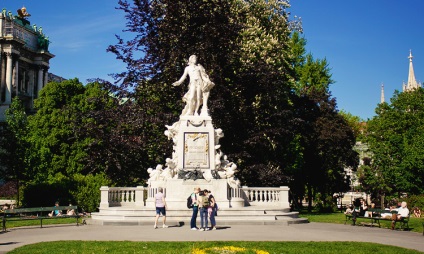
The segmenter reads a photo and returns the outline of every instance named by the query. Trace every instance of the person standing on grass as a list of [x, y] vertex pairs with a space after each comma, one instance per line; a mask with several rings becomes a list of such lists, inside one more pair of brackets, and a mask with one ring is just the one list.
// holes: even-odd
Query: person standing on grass
[[199, 209], [198, 198], [200, 189], [199, 187], [195, 187], [193, 192], [191, 195], [193, 207], [192, 208], [192, 217], [190, 222], [190, 226], [191, 230], [197, 230], [196, 223], [198, 213]]
[[163, 188], [159, 187], [158, 189], [158, 193], [155, 194], [155, 200], [156, 212], [156, 216], [155, 220], [154, 229], [158, 228], [157, 226], [160, 215], [161, 213], [163, 216], [163, 228], [168, 228], [168, 226], [166, 224], [166, 204], [165, 197], [163, 193]]

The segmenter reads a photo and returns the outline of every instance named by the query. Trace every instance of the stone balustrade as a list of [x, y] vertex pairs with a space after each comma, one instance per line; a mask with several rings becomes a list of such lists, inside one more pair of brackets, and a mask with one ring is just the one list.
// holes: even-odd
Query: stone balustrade
[[275, 187], [250, 187], [244, 186], [240, 189], [244, 195], [243, 197], [250, 205], [261, 206], [280, 206], [287, 207], [289, 199], [288, 198], [288, 192], [289, 188], [287, 186]]
[[141, 186], [133, 187], [113, 187], [103, 186], [100, 188], [101, 196], [100, 208], [112, 207], [121, 206], [144, 206], [145, 202], [144, 193], [147, 188]]
[[[244, 199], [245, 206], [262, 206], [267, 207], [272, 206], [284, 208], [289, 208], [289, 198], [288, 196], [289, 188], [285, 186], [277, 187], [250, 187], [244, 186], [241, 188], [228, 188], [228, 200], [240, 199]], [[115, 207], [123, 206], [130, 207], [132, 206], [137, 207], [145, 207], [147, 198], [148, 199], [152, 200], [157, 192], [158, 188], [138, 186], [136, 187], [113, 187], [103, 186], [100, 188], [101, 196], [100, 208]], [[166, 188], [164, 188], [164, 193], [166, 196]]]
[[34, 30], [31, 30], [26, 27], [23, 27], [18, 25], [14, 25], [14, 22], [11, 20], [4, 20], [2, 23], [1, 32], [2, 36], [8, 37], [12, 37], [15, 39], [21, 40], [21, 41], [25, 42], [25, 46], [35, 51], [38, 49], [38, 36]]

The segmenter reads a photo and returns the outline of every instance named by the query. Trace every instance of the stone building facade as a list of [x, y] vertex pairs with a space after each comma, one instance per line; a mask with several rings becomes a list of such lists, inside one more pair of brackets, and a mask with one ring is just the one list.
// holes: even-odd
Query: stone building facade
[[27, 111], [32, 111], [34, 98], [37, 98], [39, 92], [49, 80], [49, 61], [55, 56], [48, 51], [49, 39], [43, 32], [42, 28], [35, 25], [31, 25], [27, 18], [29, 15], [24, 7], [18, 10], [18, 15], [14, 15], [11, 11], [4, 9], [0, 13], [0, 122], [5, 121], [5, 110], [9, 108], [13, 97], [18, 96], [23, 102]]

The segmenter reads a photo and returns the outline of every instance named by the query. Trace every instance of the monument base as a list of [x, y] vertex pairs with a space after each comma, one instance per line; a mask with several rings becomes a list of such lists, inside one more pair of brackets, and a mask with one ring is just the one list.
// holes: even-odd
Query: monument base
[[[228, 198], [231, 197], [229, 192], [231, 190], [226, 179], [215, 179], [208, 181], [203, 179], [193, 180], [173, 179], [169, 179], [165, 181], [151, 181], [151, 190], [157, 190], [157, 188], [162, 187], [165, 191], [166, 201], [168, 208], [177, 209], [186, 209], [187, 207], [186, 201], [188, 196], [192, 194], [194, 189], [198, 187], [202, 190], [206, 189], [209, 190], [214, 197], [219, 207], [225, 208], [240, 207], [244, 207], [245, 202], [243, 198]], [[154, 197], [149, 197], [146, 201], [146, 207], [154, 207]]]

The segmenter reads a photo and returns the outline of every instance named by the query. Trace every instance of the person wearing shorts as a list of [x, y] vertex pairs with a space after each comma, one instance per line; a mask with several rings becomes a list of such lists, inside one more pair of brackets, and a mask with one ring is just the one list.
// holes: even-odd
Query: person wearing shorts
[[154, 228], [157, 229], [158, 220], [161, 214], [162, 214], [163, 218], [163, 223], [162, 227], [164, 228], [168, 228], [169, 227], [165, 224], [166, 222], [166, 204], [165, 197], [163, 193], [163, 188], [159, 187], [158, 190], [159, 191], [155, 194], [155, 198], [156, 214]]

